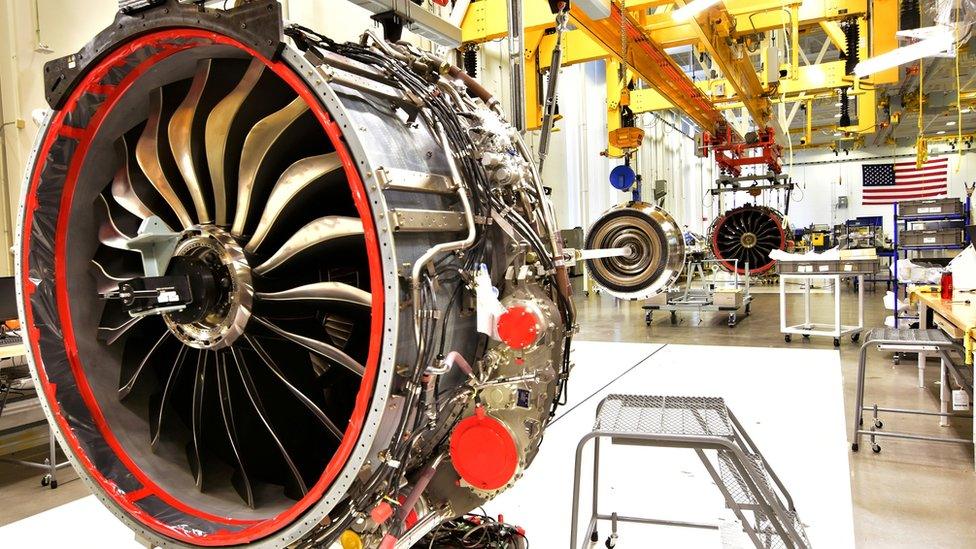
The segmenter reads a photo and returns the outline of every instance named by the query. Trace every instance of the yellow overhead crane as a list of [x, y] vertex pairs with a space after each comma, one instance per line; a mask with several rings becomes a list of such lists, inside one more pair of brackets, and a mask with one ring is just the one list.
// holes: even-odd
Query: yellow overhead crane
[[[629, 108], [635, 113], [676, 108], [705, 130], [712, 130], [728, 109], [744, 108], [758, 128], [768, 126], [774, 104], [802, 102], [807, 106], [808, 120], [813, 98], [828, 97], [842, 87], [858, 102], [858, 125], [834, 129], [851, 134], [872, 133], [876, 127], [876, 84], [898, 82], [898, 69], [881, 72], [859, 82], [845, 74], [844, 61], [801, 65], [798, 39], [801, 29], [820, 26], [838, 47], [848, 45], [839, 21], [857, 18], [860, 29], [859, 55], [861, 59], [896, 48], [897, 0], [872, 0], [874, 17], [867, 19], [868, 0], [805, 0], [801, 2], [776, 0], [727, 0], [684, 23], [675, 22], [670, 11], [685, 4], [685, 0], [626, 0], [622, 11], [617, 0], [609, 0], [610, 17], [593, 20], [573, 2], [570, 14], [574, 28], [563, 35], [563, 66], [606, 58], [608, 118], [611, 132], [619, 122], [620, 99], [631, 77], [641, 80], [651, 87], [634, 89], [629, 95]], [[545, 0], [525, 0], [523, 10], [525, 34], [526, 114], [528, 130], [540, 127], [542, 109], [538, 98], [540, 70], [547, 69], [555, 38], [545, 30], [553, 28], [553, 16]], [[783, 66], [787, 76], [777, 80], [755, 72], [748, 54], [743, 54], [733, 45], [763, 32], [787, 28], [791, 32], [790, 62]], [[506, 0], [472, 0], [462, 24], [462, 40], [467, 44], [480, 43], [508, 36]], [[707, 53], [723, 76], [718, 79], [693, 82], [663, 50], [677, 45], [693, 45], [698, 51]], [[627, 79], [619, 78], [619, 67], [626, 48]], [[609, 146], [607, 153], [616, 156], [621, 152]], [[625, 49], [621, 41], [622, 33], [628, 40]], [[807, 123], [807, 144], [812, 129]]]

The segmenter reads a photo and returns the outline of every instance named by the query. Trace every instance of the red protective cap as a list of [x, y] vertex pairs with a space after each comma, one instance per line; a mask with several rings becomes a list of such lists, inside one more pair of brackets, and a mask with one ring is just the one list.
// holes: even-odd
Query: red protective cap
[[473, 487], [484, 490], [495, 490], [503, 487], [514, 477], [518, 463], [518, 453], [515, 442], [506, 427], [496, 419], [486, 415], [483, 409], [479, 405], [474, 416], [469, 416], [458, 423], [451, 435], [450, 450], [453, 465], [460, 477]]
[[377, 524], [384, 524], [393, 514], [393, 510], [391, 505], [387, 501], [382, 501], [372, 509], [370, 513], [372, 520]]
[[514, 305], [506, 310], [497, 320], [497, 332], [500, 339], [512, 348], [518, 350], [526, 348], [534, 344], [538, 339], [540, 331], [540, 325], [538, 316], [522, 305]]

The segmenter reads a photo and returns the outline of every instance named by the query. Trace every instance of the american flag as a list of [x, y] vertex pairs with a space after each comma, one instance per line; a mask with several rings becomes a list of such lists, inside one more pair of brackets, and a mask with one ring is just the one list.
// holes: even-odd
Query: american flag
[[947, 194], [948, 157], [946, 156], [924, 162], [921, 168], [917, 168], [915, 161], [880, 164], [862, 164], [863, 185], [863, 205], [874, 205], [891, 204], [898, 201], [936, 197]]

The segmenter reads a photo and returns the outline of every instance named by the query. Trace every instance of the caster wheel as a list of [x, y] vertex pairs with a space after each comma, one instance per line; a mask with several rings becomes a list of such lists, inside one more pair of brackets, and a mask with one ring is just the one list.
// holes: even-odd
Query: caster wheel
[[862, 417], [859, 421], [859, 425], [862, 426], [863, 426], [864, 422], [863, 418]]
[[676, 313], [672, 312], [670, 318], [670, 322], [672, 325], [676, 325], [677, 323], [677, 317]]
[[599, 541], [599, 537], [597, 529], [591, 532], [590, 541], [593, 542], [597, 542]]
[[786, 334], [784, 337], [784, 339], [786, 343], [790, 343], [792, 339], [790, 334]]
[[851, 446], [852, 453], [853, 452], [858, 452], [859, 446], [857, 443], [853, 443]]
[[609, 537], [605, 542], [605, 547], [608, 549], [614, 549], [616, 546], [616, 539], [613, 537]]
[[894, 365], [898, 365], [900, 364], [900, 360], [898, 357], [894, 357], [893, 359], [893, 363]]
[[884, 424], [882, 420], [876, 420], [874, 424], [876, 429], [882, 429]]
[[851, 335], [851, 340], [853, 343], [857, 343], [859, 341], [860, 337], [860, 333], [855, 333]]
[[736, 322], [737, 319], [735, 314], [731, 313], [728, 318], [728, 324], [730, 328], [735, 326]]
[[589, 291], [585, 291], [583, 292], [584, 296], [585, 297], [589, 297]]
[[840, 342], [839, 338], [834, 338], [833, 343], [834, 347], [838, 347], [840, 346]]
[[804, 334], [802, 335], [803, 339], [808, 340], [810, 339], [810, 335], [808, 334]]
[[645, 322], [646, 326], [650, 326], [652, 323], [653, 317], [651, 312], [649, 312], [645, 314]]
[[58, 481], [56, 480], [51, 480], [50, 485], [50, 487], [52, 490], [57, 489], [58, 485]]
[[40, 482], [41, 486], [45, 487], [49, 485], [51, 481], [51, 476], [49, 475], [44, 475], [41, 480]]
[[881, 452], [881, 448], [880, 445], [876, 444], [873, 444], [872, 447], [872, 451], [876, 454], [880, 453]]
[[751, 312], [751, 304], [747, 304], [745, 307], [744, 311], [746, 315], [750, 314]]

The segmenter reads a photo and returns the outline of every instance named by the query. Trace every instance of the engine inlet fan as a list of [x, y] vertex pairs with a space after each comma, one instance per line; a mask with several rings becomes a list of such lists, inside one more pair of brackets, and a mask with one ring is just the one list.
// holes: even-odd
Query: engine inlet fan
[[774, 249], [785, 250], [788, 244], [787, 233], [782, 214], [771, 208], [747, 204], [729, 211], [714, 221], [710, 229], [710, 240], [713, 253], [725, 269], [744, 275], [747, 264], [750, 274], [758, 274], [768, 271], [776, 262], [768, 256]]

